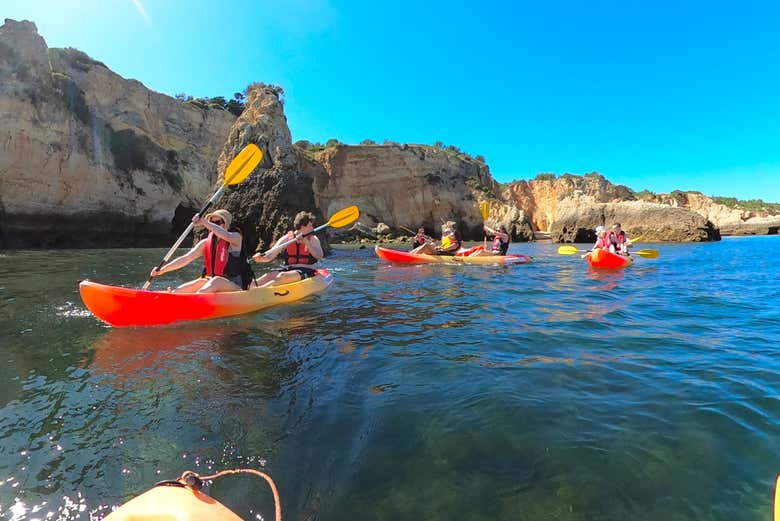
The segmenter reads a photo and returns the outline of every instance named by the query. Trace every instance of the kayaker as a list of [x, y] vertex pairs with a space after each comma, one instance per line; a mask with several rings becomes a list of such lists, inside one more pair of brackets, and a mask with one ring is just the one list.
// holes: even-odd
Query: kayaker
[[502, 224], [497, 229], [493, 229], [486, 225], [483, 227], [486, 233], [494, 236], [492, 247], [490, 254], [503, 256], [507, 254], [510, 242], [510, 236], [507, 231], [506, 226]]
[[[596, 241], [591, 251], [598, 249], [611, 250], [611, 243], [607, 234], [605, 226], [597, 226], [595, 230], [597, 237]], [[587, 253], [581, 256], [583, 258], [587, 257], [589, 253]]]
[[410, 252], [412, 253], [426, 254], [433, 255], [455, 255], [461, 248], [462, 242], [455, 228], [454, 223], [450, 221], [442, 225], [442, 239], [440, 245], [436, 246], [428, 242]]
[[614, 223], [613, 227], [609, 234], [609, 239], [611, 244], [610, 251], [626, 256], [630, 255], [628, 249], [633, 246], [630, 240], [622, 229], [620, 223]]
[[413, 239], [412, 248], [417, 248], [427, 243], [434, 240], [425, 234], [425, 229], [421, 227], [417, 229], [417, 233]]
[[289, 245], [286, 249], [273, 251], [268, 255], [257, 253], [251, 258], [256, 262], [266, 263], [271, 261], [281, 254], [286, 259], [283, 268], [266, 273], [257, 280], [257, 285], [263, 287], [285, 284], [316, 276], [316, 272], [311, 266], [324, 257], [322, 246], [317, 236], [311, 233], [314, 228], [314, 216], [311, 212], [301, 211], [294, 217], [294, 231], [289, 232], [278, 240], [273, 246], [277, 246], [296, 237], [297, 241]]
[[231, 227], [232, 215], [227, 210], [219, 209], [201, 218], [197, 213], [192, 219], [193, 225], [205, 227], [210, 233], [185, 254], [170, 261], [159, 269], [155, 268], [149, 273], [153, 278], [181, 268], [200, 257], [204, 257], [204, 267], [203, 274], [200, 278], [183, 284], [171, 291], [179, 293], [207, 293], [231, 291], [237, 291], [248, 288], [252, 278], [247, 261], [247, 254], [244, 250], [242, 233], [238, 227]]

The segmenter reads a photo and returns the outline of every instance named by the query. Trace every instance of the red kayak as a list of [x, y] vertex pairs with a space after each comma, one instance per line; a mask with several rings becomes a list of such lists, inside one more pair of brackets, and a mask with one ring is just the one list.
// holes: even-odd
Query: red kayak
[[633, 260], [631, 257], [613, 253], [607, 250], [601, 249], [597, 249], [590, 252], [586, 257], [589, 264], [595, 268], [610, 269], [619, 269], [624, 268], [633, 264]]
[[264, 288], [254, 288], [242, 291], [211, 293], [173, 293], [165, 291], [151, 291], [106, 285], [86, 280], [78, 284], [82, 300], [89, 310], [99, 319], [113, 326], [144, 326], [168, 324], [175, 322], [211, 319], [247, 313], [280, 304], [296, 301], [325, 290], [333, 283], [333, 277], [328, 270], [319, 269], [316, 276], [292, 283]]
[[457, 255], [453, 256], [418, 254], [376, 246], [374, 251], [378, 257], [389, 262], [402, 263], [432, 263], [475, 264], [522, 264], [531, 262], [531, 257], [520, 254], [516, 255], [494, 256], [465, 256]]

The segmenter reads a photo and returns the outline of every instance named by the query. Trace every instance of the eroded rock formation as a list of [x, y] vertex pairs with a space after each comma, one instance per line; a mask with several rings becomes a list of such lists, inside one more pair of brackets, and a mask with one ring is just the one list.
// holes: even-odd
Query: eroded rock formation
[[122, 78], [76, 49], [49, 49], [32, 22], [7, 20], [0, 28], [0, 212], [0, 247], [142, 245], [161, 245], [172, 242], [172, 219], [177, 208], [198, 208], [208, 197], [216, 176], [216, 158], [235, 117], [225, 111], [201, 109], [148, 89], [139, 82]]

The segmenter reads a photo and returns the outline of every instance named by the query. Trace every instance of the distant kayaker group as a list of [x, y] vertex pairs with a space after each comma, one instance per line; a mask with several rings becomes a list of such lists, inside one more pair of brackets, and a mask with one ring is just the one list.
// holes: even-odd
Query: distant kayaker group
[[[209, 234], [186, 253], [152, 270], [149, 277], [156, 277], [181, 268], [202, 256], [204, 265], [201, 277], [168, 290], [174, 293], [210, 293], [246, 290], [252, 287], [268, 287], [288, 284], [316, 276], [315, 264], [325, 256], [319, 239], [314, 233], [314, 215], [303, 210], [295, 216], [292, 229], [276, 241], [273, 247], [264, 253], [249, 254], [246, 247], [243, 230], [232, 223], [232, 214], [221, 208], [202, 217], [197, 213], [192, 219], [192, 224], [206, 229]], [[407, 263], [428, 256], [448, 257], [467, 263], [494, 259], [500, 263], [529, 262], [532, 258], [522, 255], [507, 256], [511, 238], [505, 226], [499, 223], [495, 228], [485, 224], [483, 228], [486, 236], [493, 236], [490, 250], [482, 245], [465, 248], [455, 222], [449, 221], [442, 224], [442, 238], [438, 242], [425, 233], [425, 228], [419, 227], [412, 240], [412, 248], [408, 253], [377, 248], [377, 254], [384, 259]], [[590, 259], [599, 249], [624, 258], [630, 264], [629, 249], [634, 245], [618, 223], [614, 223], [610, 232], [603, 226], [596, 226], [596, 243], [581, 257]], [[256, 278], [249, 264], [250, 259], [258, 263], [269, 263], [278, 257], [283, 257], [283, 266]]]
[[[605, 250], [611, 253], [629, 257], [629, 248], [633, 247], [633, 244], [621, 227], [621, 223], [614, 223], [611, 231], [608, 232], [604, 226], [597, 226], [595, 230], [597, 238], [595, 243], [591, 251], [600, 250]], [[586, 259], [590, 252], [581, 256]]]

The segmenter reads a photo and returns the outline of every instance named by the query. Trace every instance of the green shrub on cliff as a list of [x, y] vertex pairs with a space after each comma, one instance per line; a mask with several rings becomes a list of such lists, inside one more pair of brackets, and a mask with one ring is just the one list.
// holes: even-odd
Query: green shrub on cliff
[[712, 198], [715, 203], [723, 205], [733, 209], [742, 209], [752, 211], [766, 211], [772, 213], [780, 213], [780, 203], [768, 203], [760, 199], [740, 200], [734, 197], [713, 196]]
[[541, 181], [553, 181], [556, 179], [556, 175], [553, 173], [539, 173], [534, 179], [534, 180]]
[[655, 198], [656, 194], [653, 192], [646, 189], [645, 189], [638, 192], [634, 192], [634, 196], [639, 200], [651, 200]]

